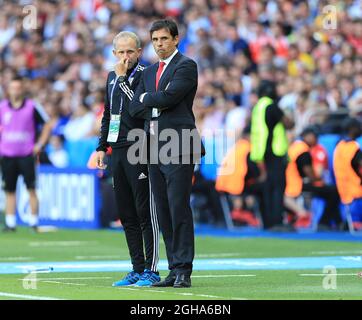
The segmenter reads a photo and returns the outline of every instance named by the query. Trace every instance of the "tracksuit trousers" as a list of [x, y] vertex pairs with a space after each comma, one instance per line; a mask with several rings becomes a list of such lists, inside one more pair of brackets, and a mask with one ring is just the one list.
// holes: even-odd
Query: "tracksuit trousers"
[[123, 226], [134, 272], [141, 273], [146, 269], [156, 272], [159, 256], [159, 229], [154, 201], [150, 194], [150, 189], [148, 169], [146, 164], [130, 164], [127, 158], [128, 147], [113, 149], [111, 158], [113, 177], [113, 187], [120, 219]]

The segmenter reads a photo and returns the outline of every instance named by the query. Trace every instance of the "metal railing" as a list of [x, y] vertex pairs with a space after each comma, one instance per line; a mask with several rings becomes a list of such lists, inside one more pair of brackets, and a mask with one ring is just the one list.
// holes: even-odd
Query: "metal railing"
[[362, 113], [362, 105], [358, 106], [352, 110], [351, 110], [347, 108], [340, 108], [337, 110], [333, 111], [329, 109], [320, 107], [314, 108], [313, 109], [311, 113], [309, 115], [308, 120], [307, 122], [311, 124], [322, 124], [324, 123], [316, 122], [314, 121], [316, 117], [320, 117], [341, 116], [348, 116], [360, 118], [362, 119], [362, 115], [359, 114]]

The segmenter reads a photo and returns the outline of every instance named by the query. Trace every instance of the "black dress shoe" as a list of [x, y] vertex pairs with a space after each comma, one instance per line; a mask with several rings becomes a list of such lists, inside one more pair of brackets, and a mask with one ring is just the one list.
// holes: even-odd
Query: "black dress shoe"
[[157, 282], [153, 284], [152, 283], [152, 287], [173, 287], [174, 284], [176, 279], [176, 275], [174, 273], [170, 272], [170, 273], [163, 281]]
[[175, 288], [186, 288], [191, 287], [191, 279], [189, 275], [182, 274], [178, 274], [176, 277], [176, 279], [173, 286]]

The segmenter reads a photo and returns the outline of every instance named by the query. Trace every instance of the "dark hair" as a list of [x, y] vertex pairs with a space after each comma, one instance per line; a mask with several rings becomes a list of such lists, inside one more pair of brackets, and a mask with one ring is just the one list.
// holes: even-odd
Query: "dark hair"
[[18, 75], [14, 77], [14, 79], [13, 77], [11, 81], [18, 81], [23, 82], [24, 78], [22, 76]]
[[150, 29], [150, 37], [152, 37], [153, 32], [156, 31], [163, 29], [164, 29], [168, 30], [173, 38], [174, 38], [179, 35], [177, 25], [173, 20], [169, 19], [164, 19], [160, 20], [154, 21]]
[[245, 126], [242, 132], [243, 135], [250, 135], [251, 133], [251, 124], [249, 121]]
[[316, 137], [318, 137], [318, 129], [314, 126], [310, 126], [306, 127], [301, 133], [300, 135], [303, 139], [306, 135], [312, 134]]
[[268, 97], [272, 99], [276, 99], [277, 97], [277, 93], [276, 86], [275, 82], [267, 80], [261, 80], [258, 89], [258, 94], [259, 98], [264, 97]]
[[342, 128], [344, 132], [348, 134], [350, 131], [351, 133], [351, 129], [357, 129], [361, 130], [361, 123], [358, 119], [349, 117], [345, 118], [342, 123]]

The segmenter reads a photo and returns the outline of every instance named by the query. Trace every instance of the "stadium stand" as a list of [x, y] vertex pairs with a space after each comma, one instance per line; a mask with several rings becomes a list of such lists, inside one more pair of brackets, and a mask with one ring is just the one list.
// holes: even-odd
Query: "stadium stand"
[[[0, 100], [5, 98], [9, 80], [18, 74], [27, 78], [28, 93], [50, 113], [55, 112], [58, 125], [56, 134], [65, 136], [64, 148], [69, 158], [69, 166], [86, 167], [90, 155], [94, 149], [98, 134], [103, 107], [104, 87], [107, 73], [116, 62], [112, 54], [112, 39], [121, 30], [131, 30], [140, 35], [144, 47], [142, 62], [148, 65], [157, 60], [150, 43], [148, 31], [150, 24], [155, 18], [168, 16], [175, 19], [180, 27], [181, 39], [179, 50], [196, 60], [199, 70], [199, 85], [194, 107], [197, 124], [200, 131], [234, 130], [237, 137], [250, 120], [250, 111], [257, 100], [256, 89], [261, 79], [275, 80], [278, 84], [279, 106], [295, 119], [295, 129], [289, 133], [291, 141], [297, 137], [306, 125], [313, 123], [319, 126], [322, 133], [318, 139], [328, 152], [329, 166], [332, 175], [333, 149], [341, 137], [340, 120], [349, 115], [360, 118], [362, 114], [362, 8], [360, 0], [343, 1], [215, 0], [168, 0], [155, 2], [150, 0], [106, 0], [31, 1], [37, 16], [35, 29], [25, 28], [23, 8], [29, 1], [1, 1], [0, 24]], [[202, 163], [200, 170], [205, 179], [215, 182], [219, 163], [209, 164]], [[73, 119], [77, 120], [79, 131], [70, 140], [67, 128]], [[207, 153], [213, 153], [217, 147], [212, 139], [205, 144]], [[311, 206], [317, 218], [321, 204], [316, 200]], [[327, 13], [322, 9], [331, 4], [335, 10]], [[333, 22], [338, 22], [339, 29], [333, 27]]]

